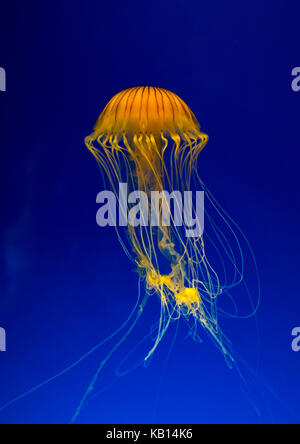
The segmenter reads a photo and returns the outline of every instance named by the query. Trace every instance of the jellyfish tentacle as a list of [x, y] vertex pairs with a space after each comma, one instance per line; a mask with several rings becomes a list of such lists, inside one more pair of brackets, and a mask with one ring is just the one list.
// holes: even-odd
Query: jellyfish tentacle
[[77, 419], [85, 402], [90, 394], [92, 392], [101, 372], [101, 371], [115, 351], [118, 349], [127, 338], [134, 328], [142, 314], [147, 302], [148, 294], [146, 293], [136, 313], [136, 316], [132, 324], [129, 328], [121, 338], [101, 362], [90, 383], [79, 403], [73, 416], [70, 423], [74, 423]]

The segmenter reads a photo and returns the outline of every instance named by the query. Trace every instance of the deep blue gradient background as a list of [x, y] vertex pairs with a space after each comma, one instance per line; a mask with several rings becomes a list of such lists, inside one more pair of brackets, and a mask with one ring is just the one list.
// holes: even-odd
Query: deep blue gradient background
[[[0, 405], [63, 369], [116, 329], [128, 316], [137, 296], [137, 276], [117, 241], [114, 229], [100, 229], [95, 222], [96, 207], [95, 198], [102, 186], [97, 164], [84, 146], [83, 139], [89, 133], [102, 109], [113, 94], [127, 87], [146, 84], [165, 87], [179, 94], [192, 109], [210, 140], [201, 157], [200, 175], [220, 202], [246, 233], [255, 253], [262, 281], [262, 300], [258, 315], [261, 356], [259, 381], [241, 366], [254, 401], [262, 413], [259, 417], [245, 395], [238, 372], [227, 367], [222, 356], [206, 336], [200, 345], [185, 337], [188, 332], [184, 325], [179, 325], [176, 341], [165, 367], [176, 326], [159, 346], [148, 368], [141, 367], [118, 379], [113, 385], [87, 404], [78, 422], [131, 423], [299, 422], [300, 387], [299, 383], [300, 355], [291, 351], [291, 329], [300, 325], [299, 236], [299, 118], [300, 94], [291, 90], [291, 68], [300, 65], [299, 52], [300, 3], [296, 0], [236, 2], [202, 1], [101, 2], [72, 0], [48, 2], [3, 2], [0, 11], [0, 63], [7, 71], [7, 93], [0, 93], [1, 183], [1, 296], [0, 325], [7, 330], [7, 352], [0, 354]], [[1, 412], [0, 423], [65, 423], [69, 421], [98, 364], [112, 346], [112, 342], [96, 352], [73, 370]], [[224, 320], [223, 327], [236, 349], [251, 368], [256, 369], [258, 348], [253, 320]], [[99, 391], [113, 379], [115, 368], [143, 334], [139, 326], [104, 370], [95, 391]], [[149, 305], [144, 323], [157, 320], [159, 305], [154, 299]], [[132, 364], [147, 351], [142, 348], [132, 355]], [[244, 295], [241, 289], [241, 306]]]

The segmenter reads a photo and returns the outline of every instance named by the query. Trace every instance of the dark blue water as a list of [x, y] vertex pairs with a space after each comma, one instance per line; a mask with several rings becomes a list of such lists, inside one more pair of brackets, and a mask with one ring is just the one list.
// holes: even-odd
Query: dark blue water
[[[200, 175], [220, 202], [246, 233], [255, 253], [262, 283], [262, 301], [258, 312], [259, 344], [256, 337], [254, 320], [223, 320], [223, 329], [241, 357], [240, 366], [244, 382], [236, 369], [230, 370], [220, 353], [204, 333], [204, 344], [197, 344], [187, 337], [188, 329], [183, 323], [179, 325], [172, 353], [168, 355], [177, 327], [173, 325], [147, 368], [141, 366], [127, 375], [118, 378], [112, 386], [87, 403], [78, 418], [79, 422], [127, 423], [270, 422], [298, 422], [300, 353], [291, 351], [291, 329], [300, 325], [299, 236], [299, 169], [300, 151], [299, 120], [300, 94], [291, 90], [291, 70], [299, 64], [299, 34], [300, 6], [297, 1], [264, 1], [240, 2], [194, 1], [108, 2], [74, 0], [61, 2], [7, 2], [0, 7], [0, 66], [6, 67], [8, 91], [0, 94], [1, 180], [1, 298], [0, 325], [7, 331], [7, 351], [0, 354], [0, 405], [67, 367], [117, 328], [128, 316], [137, 296], [137, 275], [118, 243], [114, 229], [100, 229], [96, 224], [96, 195], [101, 189], [101, 179], [97, 164], [82, 143], [106, 103], [120, 89], [138, 85], [157, 85], [174, 91], [189, 104], [211, 141], [201, 154]], [[69, 421], [98, 364], [114, 345], [111, 341], [74, 369], [0, 413], [0, 423], [64, 423]], [[111, 382], [122, 359], [143, 336], [158, 316], [159, 304], [154, 298], [148, 306], [144, 325], [139, 326], [105, 368], [95, 388], [95, 394]], [[123, 365], [128, 368], [144, 357], [147, 348], [142, 345]], [[234, 293], [242, 312], [248, 302], [242, 289]], [[260, 347], [259, 381], [242, 363], [243, 359], [255, 370]], [[245, 383], [251, 395], [245, 395]], [[259, 417], [253, 404], [261, 411]]]

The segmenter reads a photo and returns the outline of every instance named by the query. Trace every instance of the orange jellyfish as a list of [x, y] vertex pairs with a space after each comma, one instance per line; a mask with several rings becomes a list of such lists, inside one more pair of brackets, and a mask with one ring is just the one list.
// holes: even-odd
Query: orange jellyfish
[[[138, 299], [132, 323], [121, 339], [101, 363], [73, 418], [75, 420], [88, 395], [92, 390], [101, 370], [111, 355], [126, 338], [133, 329], [145, 308], [148, 298], [156, 295], [159, 305], [155, 338], [145, 357], [145, 362], [151, 357], [172, 321], [182, 318], [188, 322], [194, 339], [199, 339], [199, 329], [204, 329], [213, 340], [224, 355], [229, 365], [233, 360], [229, 342], [223, 334], [218, 321], [220, 312], [225, 314], [225, 310], [218, 307], [220, 295], [228, 295], [230, 289], [243, 282], [243, 254], [238, 237], [241, 233], [237, 226], [223, 210], [205, 186], [198, 174], [198, 161], [200, 153], [208, 141], [208, 136], [203, 133], [195, 116], [186, 103], [177, 95], [166, 89], [154, 87], [133, 87], [120, 92], [111, 99], [99, 117], [92, 134], [85, 138], [86, 146], [96, 159], [105, 178], [119, 203], [121, 198], [119, 192], [120, 184], [126, 184], [128, 195], [137, 192], [146, 198], [143, 209], [138, 216], [136, 212], [131, 218], [139, 221], [138, 225], [130, 222], [130, 214], [123, 214], [121, 227], [116, 227], [117, 235], [127, 255], [135, 264], [140, 280], [144, 282], [144, 295]], [[196, 235], [187, 235], [189, 221], [199, 225], [199, 213], [193, 200], [189, 200], [190, 219], [176, 220], [175, 208], [182, 208], [183, 195], [196, 189], [205, 193], [205, 214], [210, 230], [205, 240], [206, 230], [201, 229]], [[153, 208], [153, 193], [156, 198], [155, 202], [156, 216], [155, 223], [150, 223], [150, 213]], [[207, 252], [207, 244], [218, 259], [211, 260]], [[217, 261], [221, 266], [223, 283], [216, 268]], [[234, 270], [230, 279], [228, 274], [226, 262]], [[227, 228], [228, 236], [218, 224], [216, 218]], [[207, 210], [208, 205], [214, 210], [216, 217], [212, 217]], [[121, 233], [124, 228], [127, 232], [126, 237]]]
[[[235, 361], [230, 342], [224, 334], [219, 324], [219, 317], [249, 317], [256, 312], [258, 305], [253, 302], [248, 286], [244, 279], [245, 257], [242, 242], [246, 246], [255, 266], [255, 271], [259, 288], [259, 280], [255, 259], [247, 239], [239, 227], [222, 208], [199, 176], [199, 155], [209, 138], [202, 130], [193, 112], [181, 98], [169, 90], [155, 87], [133, 87], [120, 92], [111, 99], [97, 120], [93, 133], [85, 138], [85, 144], [98, 163], [105, 183], [120, 205], [119, 224], [115, 225], [118, 238], [126, 254], [135, 265], [139, 278], [139, 284], [144, 283], [143, 291], [140, 284], [136, 303], [129, 317], [120, 328], [71, 365], [59, 373], [4, 405], [3, 409], [70, 370], [110, 339], [123, 332], [122, 336], [102, 361], [81, 400], [71, 421], [75, 421], [94, 386], [103, 367], [111, 356], [125, 340], [138, 322], [150, 297], [156, 297], [158, 303], [157, 318], [154, 322], [151, 337], [152, 342], [143, 359], [148, 362], [168, 329], [170, 323], [181, 318], [187, 323], [193, 339], [201, 341], [201, 331], [206, 332], [223, 354], [228, 365], [232, 366]], [[250, 301], [250, 312], [241, 315], [231, 291], [242, 282]], [[197, 193], [203, 193], [205, 198], [199, 214]], [[127, 211], [120, 203], [125, 199], [130, 204], [136, 204]], [[119, 193], [122, 185], [127, 185], [124, 193]], [[196, 202], [191, 196], [192, 191], [196, 191]]]

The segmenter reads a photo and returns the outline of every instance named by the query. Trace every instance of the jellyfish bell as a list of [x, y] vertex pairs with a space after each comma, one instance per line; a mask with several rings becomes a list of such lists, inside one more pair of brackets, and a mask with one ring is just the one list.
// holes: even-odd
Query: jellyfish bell
[[[161, 170], [165, 161], [163, 157], [167, 154], [166, 149], [170, 144], [170, 140], [175, 145], [173, 156], [178, 167], [184, 167], [183, 163], [179, 166], [179, 160], [183, 149], [189, 146], [190, 163], [195, 162], [198, 155], [207, 142], [208, 138], [200, 129], [198, 121], [186, 103], [175, 94], [163, 88], [149, 87], [133, 87], [120, 92], [111, 99], [99, 117], [92, 134], [85, 139], [86, 145], [95, 156], [94, 140], [98, 142], [104, 150], [110, 148], [113, 154], [126, 152], [134, 162], [140, 184], [145, 186], [151, 182], [161, 185], [162, 175]], [[99, 159], [103, 150], [97, 152]], [[112, 154], [105, 152], [106, 157]]]
[[151, 135], [158, 136], [165, 133], [172, 135], [176, 135], [197, 138], [205, 136], [201, 133], [199, 124], [196, 118], [190, 109], [181, 98], [172, 92], [162, 88], [152, 87], [133, 87], [120, 92], [111, 99], [99, 117], [95, 127], [95, 132], [97, 135], [118, 136], [129, 133], [136, 135]]

